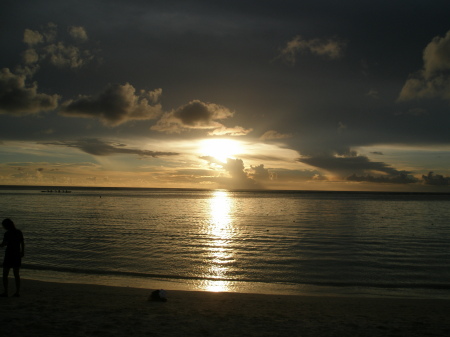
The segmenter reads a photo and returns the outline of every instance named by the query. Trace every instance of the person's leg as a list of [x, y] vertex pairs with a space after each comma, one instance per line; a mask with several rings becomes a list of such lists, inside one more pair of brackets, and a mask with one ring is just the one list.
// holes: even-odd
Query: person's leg
[[14, 296], [19, 297], [20, 293], [20, 287], [21, 283], [20, 276], [20, 268], [13, 268], [14, 275], [15, 279], [16, 291], [14, 295]]
[[4, 293], [0, 295], [0, 296], [4, 297], [8, 296], [8, 277], [10, 268], [8, 267], [3, 267], [3, 281]]

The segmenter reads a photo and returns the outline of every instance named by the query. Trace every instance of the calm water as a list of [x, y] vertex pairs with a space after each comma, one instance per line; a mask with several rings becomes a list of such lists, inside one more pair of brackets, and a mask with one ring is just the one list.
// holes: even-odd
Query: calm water
[[381, 296], [417, 296], [450, 298], [450, 195], [438, 195], [359, 193], [251, 192], [133, 189], [72, 189], [71, 193], [41, 192], [42, 188], [22, 189], [2, 188], [0, 192], [0, 216], [12, 218], [24, 233], [26, 240], [26, 252], [22, 274], [26, 278], [67, 282], [79, 282], [173, 289], [302, 294], [324, 293]]

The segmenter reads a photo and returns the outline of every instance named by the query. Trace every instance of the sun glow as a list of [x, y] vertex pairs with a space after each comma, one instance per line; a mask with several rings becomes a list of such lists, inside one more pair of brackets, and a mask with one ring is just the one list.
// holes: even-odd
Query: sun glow
[[214, 158], [226, 164], [227, 158], [235, 158], [236, 155], [242, 153], [242, 148], [239, 142], [234, 140], [226, 139], [209, 139], [201, 141], [199, 151], [202, 156], [209, 156]]

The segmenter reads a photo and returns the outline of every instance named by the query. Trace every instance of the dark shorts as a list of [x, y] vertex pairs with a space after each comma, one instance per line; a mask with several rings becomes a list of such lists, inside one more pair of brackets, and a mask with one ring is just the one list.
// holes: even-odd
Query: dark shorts
[[6, 255], [3, 262], [3, 268], [20, 268], [21, 266], [21, 257], [16, 255]]

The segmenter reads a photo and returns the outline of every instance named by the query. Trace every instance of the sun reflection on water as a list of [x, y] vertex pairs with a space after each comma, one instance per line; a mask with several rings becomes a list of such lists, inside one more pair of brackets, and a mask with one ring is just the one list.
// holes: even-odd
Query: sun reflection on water
[[230, 290], [229, 282], [223, 279], [227, 278], [227, 273], [229, 270], [229, 264], [234, 261], [233, 251], [229, 244], [233, 234], [233, 230], [231, 214], [232, 208], [232, 200], [227, 191], [219, 190], [215, 191], [210, 201], [210, 221], [208, 229], [210, 240], [208, 244], [208, 265], [206, 277], [218, 280], [205, 280], [203, 285], [204, 290], [217, 292]]

